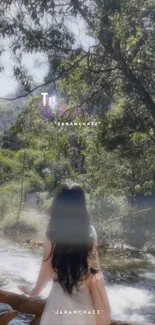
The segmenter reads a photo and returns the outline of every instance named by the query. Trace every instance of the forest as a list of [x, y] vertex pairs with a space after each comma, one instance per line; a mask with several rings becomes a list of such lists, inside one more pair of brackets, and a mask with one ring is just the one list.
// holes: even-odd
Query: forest
[[[153, 0], [90, 0], [86, 1], [78, 0], [11, 0], [0, 2], [0, 35], [1, 39], [0, 60], [0, 68], [3, 72], [3, 56], [7, 41], [13, 60], [13, 74], [19, 85], [13, 94], [0, 99], [0, 223], [2, 228], [10, 224], [28, 223], [29, 227], [36, 227], [29, 214], [27, 195], [35, 193], [37, 198], [37, 208], [40, 213], [48, 214], [54, 191], [59, 183], [72, 181], [80, 183], [85, 190], [89, 209], [94, 223], [100, 234], [100, 238], [108, 245], [113, 245], [117, 242], [124, 243], [140, 248], [155, 248], [154, 234], [155, 220], [155, 166], [154, 162], [155, 154], [155, 4]], [[42, 83], [38, 84], [23, 63], [23, 55], [42, 52], [46, 59], [48, 71]], [[78, 43], [74, 34], [66, 22], [72, 19], [78, 19], [84, 23], [86, 36], [91, 38], [93, 44]], [[42, 97], [43, 92], [53, 96], [53, 106], [43, 106]]]

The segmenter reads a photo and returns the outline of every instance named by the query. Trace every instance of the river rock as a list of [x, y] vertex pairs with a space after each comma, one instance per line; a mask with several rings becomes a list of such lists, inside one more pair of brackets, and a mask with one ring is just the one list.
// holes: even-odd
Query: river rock
[[139, 277], [137, 273], [133, 271], [124, 270], [122, 271], [105, 271], [104, 274], [106, 281], [109, 283], [115, 284], [120, 283], [124, 283], [131, 284], [139, 281]]

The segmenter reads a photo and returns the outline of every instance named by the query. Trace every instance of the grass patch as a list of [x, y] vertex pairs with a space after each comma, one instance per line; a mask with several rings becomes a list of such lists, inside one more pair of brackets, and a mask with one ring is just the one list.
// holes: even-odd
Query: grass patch
[[5, 225], [3, 230], [4, 232], [4, 234], [9, 235], [19, 235], [28, 234], [32, 233], [32, 234], [37, 232], [37, 230], [33, 225], [29, 224], [25, 221], [23, 221], [19, 220], [21, 221], [17, 221], [10, 223], [12, 224]]

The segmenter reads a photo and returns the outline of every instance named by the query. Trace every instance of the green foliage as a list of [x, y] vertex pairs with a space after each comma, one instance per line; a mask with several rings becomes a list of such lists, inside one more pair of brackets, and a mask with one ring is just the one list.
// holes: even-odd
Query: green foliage
[[0, 154], [0, 184], [6, 183], [5, 182], [10, 180], [16, 178], [18, 179], [20, 171], [21, 171], [22, 165], [18, 162], [5, 156], [1, 153]]
[[48, 167], [44, 168], [42, 172], [44, 176], [45, 188], [50, 192], [52, 192], [61, 182], [65, 182], [65, 180], [73, 176], [74, 175], [72, 171], [71, 167], [68, 161], [62, 160], [64, 161], [58, 162], [49, 163]]
[[29, 184], [29, 188], [30, 190], [36, 192], [34, 191], [39, 191], [44, 190], [45, 186], [43, 179], [36, 173], [34, 171], [30, 171], [28, 177]]
[[[36, 97], [28, 101], [24, 111], [20, 113], [14, 126], [0, 135], [0, 178], [1, 190], [4, 197], [1, 209], [1, 216], [6, 214], [7, 191], [5, 186], [11, 186], [13, 180], [19, 183], [18, 196], [21, 190], [22, 179], [26, 182], [27, 190], [31, 191], [48, 192], [47, 196], [43, 198], [43, 206], [47, 207], [56, 186], [67, 179], [80, 181], [89, 197], [89, 205], [93, 215], [101, 224], [103, 231], [107, 230], [105, 222], [126, 216], [129, 208], [125, 198], [135, 197], [139, 195], [146, 196], [155, 195], [155, 169], [154, 165], [155, 151], [155, 56], [155, 2], [151, 0], [92, 1], [87, 2], [76, 0], [61, 4], [58, 0], [53, 1], [53, 6], [50, 1], [29, 1], [21, 0], [19, 8], [17, 1], [11, 0], [7, 3], [2, 1], [0, 23], [0, 34], [4, 40], [9, 38], [11, 52], [15, 63], [13, 68], [14, 74], [21, 87], [21, 91], [24, 95], [30, 93], [34, 85], [33, 79], [22, 65], [22, 60], [17, 60], [22, 54], [41, 52], [48, 58], [49, 70], [45, 80], [45, 89], [49, 87], [61, 97], [61, 106], [68, 110], [64, 115], [63, 121], [97, 119], [101, 124], [97, 127], [59, 127], [42, 116], [40, 109], [40, 98]], [[95, 46], [76, 45], [73, 35], [66, 25], [66, 14], [75, 17], [79, 14], [87, 26], [87, 34], [95, 39]], [[117, 234], [123, 230], [121, 220], [108, 231]], [[151, 20], [151, 29], [147, 29], [143, 21], [148, 18]], [[19, 199], [12, 201], [9, 191], [9, 202], [16, 205]], [[0, 110], [3, 116], [5, 108], [2, 101]], [[15, 6], [17, 11], [11, 10]], [[29, 27], [26, 23], [29, 18]], [[42, 21], [47, 21], [46, 25]]]
[[48, 214], [49, 215], [50, 208], [52, 203], [52, 198], [48, 191], [46, 192], [40, 192], [39, 195], [39, 202], [38, 206], [40, 211]]
[[[0, 214], [1, 218], [0, 219], [1, 221], [6, 218], [10, 218], [11, 215], [14, 219], [16, 219], [19, 206], [20, 196], [20, 183], [15, 181], [10, 181], [10, 182], [2, 186], [0, 186]], [[27, 184], [25, 182], [24, 187], [26, 191], [26, 186]]]
[[92, 218], [93, 222], [98, 230], [99, 233], [102, 233], [102, 237], [103, 235], [105, 240], [106, 239], [121, 238], [124, 237], [124, 227], [123, 222], [124, 220], [127, 216], [130, 210], [130, 207], [125, 197], [121, 196], [122, 197], [110, 195], [106, 196], [105, 192], [103, 187], [97, 187], [96, 191], [92, 191], [88, 197], [88, 204], [89, 208]]

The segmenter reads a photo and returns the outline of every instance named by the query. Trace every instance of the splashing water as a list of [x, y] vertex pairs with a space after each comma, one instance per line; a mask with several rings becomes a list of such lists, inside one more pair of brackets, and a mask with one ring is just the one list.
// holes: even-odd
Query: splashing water
[[[110, 284], [107, 278], [107, 290], [112, 312], [112, 318], [117, 320], [143, 322], [155, 322], [155, 314], [154, 310], [155, 300], [155, 284], [153, 288], [155, 276], [155, 259], [152, 255], [148, 254], [145, 257], [148, 262], [149, 259], [151, 269], [145, 269], [135, 270], [138, 274], [138, 281], [132, 284], [124, 283], [122, 285], [121, 278], [119, 284], [114, 283]], [[1, 278], [3, 283], [0, 288], [17, 293], [22, 293], [18, 290], [17, 285], [22, 284], [30, 286], [34, 285], [37, 278], [42, 258], [42, 251], [31, 251], [17, 245], [14, 245], [5, 240], [0, 240], [0, 280]], [[24, 325], [30, 323], [30, 317], [23, 315], [9, 323], [12, 325]], [[41, 296], [45, 298], [47, 297], [50, 291], [52, 284], [49, 284], [43, 292]], [[0, 305], [0, 310], [4, 309], [4, 305]]]

